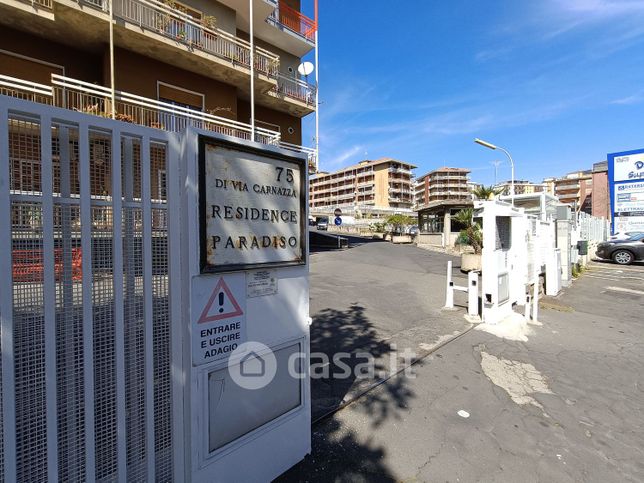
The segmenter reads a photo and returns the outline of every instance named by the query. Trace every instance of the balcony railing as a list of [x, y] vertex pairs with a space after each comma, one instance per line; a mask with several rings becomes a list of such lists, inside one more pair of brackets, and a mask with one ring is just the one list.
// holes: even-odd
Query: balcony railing
[[316, 22], [284, 3], [283, 1], [279, 1], [278, 6], [274, 11], [269, 18], [269, 20], [280, 26], [285, 28], [311, 42], [315, 42], [315, 33], [317, 29], [317, 26]]
[[[251, 139], [251, 127], [247, 124], [192, 109], [155, 100], [116, 90], [115, 95], [116, 119], [159, 129], [178, 132], [190, 126], [212, 131], [244, 139]], [[108, 117], [111, 112], [111, 90], [105, 87], [53, 74], [52, 81], [56, 105], [83, 112]], [[277, 144], [279, 140], [279, 133], [258, 127], [255, 130], [255, 140], [267, 144]]]
[[[120, 91], [115, 91], [115, 119], [164, 130], [178, 132], [190, 126], [199, 128], [247, 140], [251, 139], [251, 125], [199, 111], [151, 99]], [[52, 86], [32, 82], [0, 74], [0, 94], [12, 97], [74, 110], [104, 117], [111, 117], [111, 90], [105, 87], [58, 75], [52, 74]], [[259, 127], [255, 127], [255, 141], [266, 144], [278, 146], [283, 149], [307, 155], [309, 170], [314, 171], [317, 167], [316, 149], [281, 141], [279, 132]]]
[[39, 7], [43, 7], [48, 9], [52, 9], [53, 0], [22, 0], [23, 2], [24, 3], [29, 4], [36, 8]]
[[[245, 67], [250, 68], [250, 43], [218, 28], [205, 26], [194, 20], [190, 15], [169, 7], [155, 0], [116, 0], [115, 15], [123, 20], [136, 24], [141, 28], [150, 31], [186, 45], [190, 48], [207, 53]], [[255, 70], [270, 76], [277, 76], [280, 59], [277, 55], [256, 46], [255, 51]]]
[[304, 103], [308, 106], [314, 106], [315, 100], [316, 87], [300, 79], [289, 77], [278, 73], [278, 85], [272, 90], [278, 94], [298, 100]]
[[284, 149], [300, 153], [304, 153], [307, 154], [308, 162], [309, 172], [315, 172], [317, 169], [317, 157], [315, 149], [281, 141], [279, 141], [278, 146]]
[[12, 97], [45, 104], [53, 104], [54, 100], [52, 87], [4, 75], [0, 75], [0, 95], [6, 95]]

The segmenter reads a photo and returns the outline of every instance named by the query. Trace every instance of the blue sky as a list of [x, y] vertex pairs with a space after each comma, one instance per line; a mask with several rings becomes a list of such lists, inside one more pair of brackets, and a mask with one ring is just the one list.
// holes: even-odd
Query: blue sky
[[[417, 164], [417, 176], [442, 165], [471, 168], [473, 180], [490, 184], [494, 181], [493, 160], [501, 160], [499, 180], [510, 178], [510, 169], [503, 153], [476, 146], [472, 138], [479, 137], [509, 149], [515, 160], [517, 179], [541, 181], [543, 177], [560, 175], [573, 170], [590, 168], [592, 163], [606, 159], [606, 153], [644, 147], [644, 0], [541, 0], [535, 1], [449, 0], [408, 0], [396, 2], [380, 0], [320, 0], [320, 168], [334, 170], [357, 161], [387, 156]], [[312, 145], [315, 119], [312, 115], [305, 118], [303, 144]], [[312, 16], [312, 0], [303, 0], [303, 10]]]

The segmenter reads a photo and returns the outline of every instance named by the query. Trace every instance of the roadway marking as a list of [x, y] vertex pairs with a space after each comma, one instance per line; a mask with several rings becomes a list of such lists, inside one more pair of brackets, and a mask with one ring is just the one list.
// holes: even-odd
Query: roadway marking
[[627, 272], [644, 273], [644, 266], [639, 266], [639, 265], [627, 267], [618, 265], [602, 264], [595, 262], [589, 265], [590, 270], [604, 270], [618, 272]]
[[619, 281], [635, 280], [640, 282], [644, 282], [644, 278], [640, 277], [617, 276], [612, 275], [598, 274], [593, 274], [589, 273], [584, 275], [590, 278], [606, 280]]
[[640, 295], [644, 295], [644, 291], [627, 288], [619, 287], [606, 287], [607, 290], [622, 292]]

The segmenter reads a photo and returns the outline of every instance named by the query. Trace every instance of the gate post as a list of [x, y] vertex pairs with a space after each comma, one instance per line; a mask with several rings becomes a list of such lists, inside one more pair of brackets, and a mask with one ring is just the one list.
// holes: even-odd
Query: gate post
[[309, 325], [307, 157], [274, 148], [190, 128], [184, 138], [184, 169], [182, 211], [184, 215], [181, 280], [186, 294], [182, 322], [184, 337], [186, 428], [186, 480], [194, 482], [231, 481], [271, 481], [302, 459], [311, 449], [311, 416], [309, 370]]
[[454, 309], [454, 294], [452, 276], [452, 262], [451, 260], [447, 262], [446, 292], [446, 300], [444, 308], [449, 309]]
[[471, 270], [473, 271], [468, 272], [468, 315], [473, 317], [479, 315], [479, 307], [478, 284], [478, 272]]

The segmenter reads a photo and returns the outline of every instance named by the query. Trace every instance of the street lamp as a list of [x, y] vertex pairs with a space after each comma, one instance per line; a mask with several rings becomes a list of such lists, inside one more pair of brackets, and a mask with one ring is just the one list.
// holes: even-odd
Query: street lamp
[[509, 152], [505, 149], [475, 137], [475, 143], [490, 149], [495, 150], [500, 150], [506, 154], [509, 159], [511, 166], [511, 201], [513, 207], [514, 205], [514, 196], [515, 192], [514, 185], [514, 163], [512, 158]]

